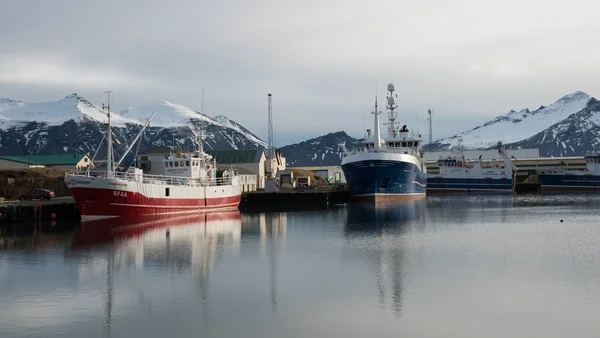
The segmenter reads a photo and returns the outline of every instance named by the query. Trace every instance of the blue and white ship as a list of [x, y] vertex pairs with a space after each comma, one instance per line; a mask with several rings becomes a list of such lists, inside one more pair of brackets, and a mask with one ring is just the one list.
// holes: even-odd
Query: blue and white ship
[[513, 179], [515, 171], [514, 165], [502, 147], [502, 142], [497, 142], [497, 151], [503, 160], [503, 165], [499, 165], [495, 161], [482, 161], [481, 157], [472, 163], [466, 160], [463, 153], [458, 157], [440, 158], [437, 162], [439, 169], [439, 173], [428, 175], [427, 193], [512, 193], [514, 189]]
[[540, 189], [542, 192], [553, 191], [596, 191], [600, 190], [600, 154], [596, 153], [596, 154], [585, 156], [586, 168], [585, 170], [568, 170], [564, 169], [554, 170], [538, 170], [538, 177], [542, 183]]
[[353, 197], [376, 201], [410, 199], [423, 198], [426, 193], [427, 179], [426, 168], [421, 149], [422, 141], [421, 136], [408, 130], [405, 124], [400, 129], [397, 120], [397, 112], [393, 110], [398, 107], [395, 100], [393, 83], [388, 85], [387, 106], [388, 112], [387, 137], [381, 138], [379, 115], [384, 112], [378, 111], [377, 96], [375, 100], [374, 123], [374, 133], [369, 128], [363, 141], [364, 147], [352, 150], [347, 150], [344, 145], [340, 145], [342, 152], [342, 167], [350, 193]]

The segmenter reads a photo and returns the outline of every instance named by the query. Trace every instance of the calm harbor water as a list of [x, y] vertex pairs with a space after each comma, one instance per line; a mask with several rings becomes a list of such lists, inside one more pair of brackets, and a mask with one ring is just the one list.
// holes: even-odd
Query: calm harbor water
[[600, 316], [600, 198], [595, 195], [467, 196], [431, 197], [417, 202], [378, 208], [353, 203], [320, 211], [256, 214], [231, 213], [151, 225], [144, 231], [136, 227], [101, 235], [83, 227], [75, 234], [41, 235], [34, 239], [22, 239], [17, 246], [3, 246], [0, 255], [0, 337], [401, 337], [597, 337]]

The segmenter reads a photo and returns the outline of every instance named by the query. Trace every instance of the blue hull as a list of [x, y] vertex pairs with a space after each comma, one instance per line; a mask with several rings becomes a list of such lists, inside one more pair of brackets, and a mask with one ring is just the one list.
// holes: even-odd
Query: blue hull
[[512, 179], [473, 178], [453, 178], [429, 177], [427, 181], [427, 193], [460, 192], [491, 192], [512, 193]]
[[422, 197], [426, 193], [427, 177], [416, 165], [406, 162], [383, 160], [370, 160], [366, 161], [354, 162], [341, 165], [345, 176], [350, 194], [355, 197], [362, 197], [369, 198], [373, 197], [382, 198], [399, 198]]
[[563, 191], [572, 190], [593, 190], [600, 189], [600, 175], [571, 175], [549, 174], [539, 174], [538, 176], [542, 183], [541, 188], [542, 191], [563, 190]]

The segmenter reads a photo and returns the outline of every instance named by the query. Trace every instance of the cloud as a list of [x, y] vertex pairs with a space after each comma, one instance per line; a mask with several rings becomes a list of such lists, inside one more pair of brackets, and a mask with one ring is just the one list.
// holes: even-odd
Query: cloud
[[[411, 122], [415, 112], [424, 115], [430, 107], [446, 118], [465, 121], [486, 120], [516, 108], [535, 107], [550, 103], [567, 93], [582, 90], [594, 95], [600, 93], [599, 47], [594, 39], [600, 27], [594, 15], [600, 5], [592, 2], [569, 6], [537, 0], [477, 1], [458, 0], [453, 2], [433, 0], [419, 2], [342, 0], [289, 2], [267, 0], [256, 3], [238, 0], [165, 2], [157, 1], [88, 1], [57, 0], [37, 3], [12, 2], [0, 9], [0, 45], [12, 53], [0, 55], [0, 97], [10, 94], [27, 101], [55, 99], [47, 96], [57, 95], [55, 86], [69, 87], [69, 92], [87, 90], [91, 99], [100, 98], [103, 90], [113, 89], [121, 108], [166, 100], [200, 110], [202, 86], [205, 86], [205, 105], [210, 115], [222, 114], [242, 124], [262, 138], [266, 138], [266, 93], [273, 92], [275, 125], [279, 135], [314, 135], [339, 130], [362, 134], [364, 112], [371, 111], [376, 80], [382, 97], [387, 83], [394, 82], [398, 91], [400, 108]], [[463, 132], [460, 125], [445, 123], [435, 127], [440, 134]]]
[[113, 86], [122, 88], [127, 87], [144, 87], [157, 85], [154, 80], [133, 75], [108, 65], [94, 66], [79, 64], [61, 57], [44, 56], [36, 57], [28, 56], [10, 57], [3, 55], [0, 62], [0, 82], [7, 84], [24, 85], [74, 87], [85, 89], [101, 89]]

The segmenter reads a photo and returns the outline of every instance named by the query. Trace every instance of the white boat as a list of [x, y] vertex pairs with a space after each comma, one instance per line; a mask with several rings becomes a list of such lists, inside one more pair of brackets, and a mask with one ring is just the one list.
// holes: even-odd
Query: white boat
[[[107, 114], [108, 121], [107, 130], [107, 167], [105, 171], [93, 171], [89, 170], [84, 173], [66, 173], [65, 181], [75, 200], [83, 221], [95, 220], [120, 217], [135, 220], [143, 220], [151, 216], [160, 216], [167, 217], [205, 212], [237, 209], [241, 196], [241, 190], [236, 175], [227, 171], [218, 172], [216, 161], [208, 154], [204, 152], [201, 139], [199, 139], [199, 148], [197, 152], [183, 153], [175, 153], [162, 160], [163, 175], [145, 175], [140, 168], [131, 167], [124, 171], [118, 168], [125, 156], [115, 163], [113, 158], [112, 139], [110, 124], [110, 105]], [[129, 152], [151, 120], [154, 113], [125, 153]]]
[[586, 168], [585, 170], [578, 170], [556, 169], [555, 170], [541, 169], [537, 171], [538, 177], [542, 183], [540, 189], [542, 192], [553, 191], [595, 191], [600, 189], [600, 153], [590, 154], [584, 157]]
[[381, 138], [379, 115], [384, 112], [378, 111], [377, 96], [375, 100], [374, 123], [374, 134], [369, 128], [363, 142], [364, 146], [358, 149], [347, 150], [344, 145], [340, 145], [342, 152], [342, 167], [350, 194], [355, 198], [375, 201], [386, 200], [414, 199], [425, 197], [427, 181], [425, 161], [422, 156], [421, 147], [422, 143], [421, 136], [408, 130], [405, 124], [400, 129], [397, 120], [396, 104], [394, 93], [395, 89], [393, 84], [389, 84], [387, 100], [388, 118], [388, 132], [386, 137]]
[[437, 162], [439, 169], [439, 174], [429, 174], [427, 181], [427, 193], [434, 193], [465, 192], [501, 192], [512, 193], [514, 190], [514, 166], [511, 160], [502, 147], [502, 142], [498, 142], [497, 147], [498, 152], [503, 161], [503, 165], [497, 165], [495, 161], [482, 161], [480, 155], [479, 159], [471, 163], [467, 161], [462, 153], [459, 157], [440, 158]]

